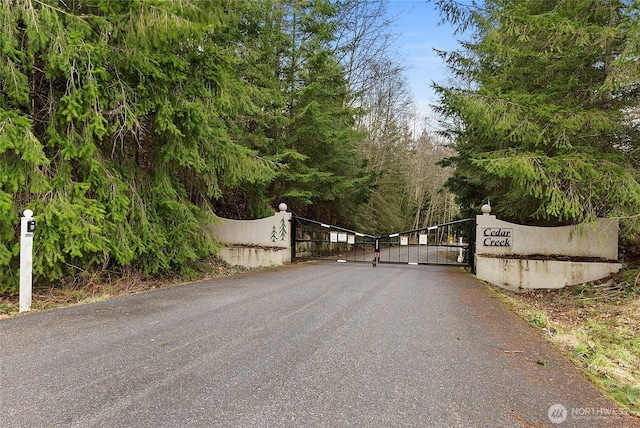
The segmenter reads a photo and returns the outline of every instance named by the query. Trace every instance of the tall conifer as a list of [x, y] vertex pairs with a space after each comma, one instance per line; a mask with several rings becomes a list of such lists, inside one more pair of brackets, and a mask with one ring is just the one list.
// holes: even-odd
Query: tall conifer
[[638, 4], [628, 0], [487, 0], [482, 9], [462, 10], [451, 0], [436, 2], [451, 19], [469, 18], [463, 24], [471, 24], [473, 39], [463, 44], [461, 52], [442, 53], [460, 85], [437, 87], [441, 97], [440, 111], [453, 119], [445, 133], [454, 140], [457, 155], [446, 161], [457, 169], [448, 184], [464, 206], [476, 213], [481, 204], [490, 200], [495, 212], [506, 218], [529, 223], [550, 224], [581, 222], [600, 216], [617, 216], [634, 213], [640, 205], [637, 162], [631, 161], [637, 151], [638, 123], [630, 115], [637, 110], [639, 81], [621, 67], [629, 58], [631, 46], [638, 45], [628, 28], [637, 28]]
[[220, 1], [61, 2], [48, 0], [34, 2], [17, 0], [0, 5], [0, 31], [2, 38], [0, 61], [0, 229], [0, 291], [15, 290], [17, 278], [17, 217], [27, 207], [35, 211], [37, 222], [34, 268], [37, 282], [97, 269], [111, 269], [132, 266], [151, 274], [184, 270], [189, 262], [210, 254], [216, 248], [214, 239], [203, 232], [203, 226], [214, 218], [209, 201], [221, 195], [222, 187], [270, 181], [274, 173], [273, 164], [245, 146], [234, 142], [222, 117], [224, 113], [223, 95], [228, 88], [237, 85], [233, 60], [235, 53], [227, 29], [244, 2]]

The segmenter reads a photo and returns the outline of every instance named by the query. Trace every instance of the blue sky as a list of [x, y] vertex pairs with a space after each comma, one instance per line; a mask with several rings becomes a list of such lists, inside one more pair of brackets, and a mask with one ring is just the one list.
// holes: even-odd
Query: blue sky
[[438, 24], [440, 17], [433, 4], [422, 0], [389, 0], [387, 7], [387, 15], [396, 19], [391, 32], [398, 35], [397, 44], [399, 57], [407, 67], [406, 73], [419, 113], [428, 114], [428, 105], [436, 102], [436, 97], [430, 86], [432, 81], [439, 83], [446, 83], [448, 74], [445, 65], [432, 49], [434, 48], [447, 51], [458, 49], [458, 40], [464, 37], [459, 35], [454, 36], [454, 30], [450, 25]]

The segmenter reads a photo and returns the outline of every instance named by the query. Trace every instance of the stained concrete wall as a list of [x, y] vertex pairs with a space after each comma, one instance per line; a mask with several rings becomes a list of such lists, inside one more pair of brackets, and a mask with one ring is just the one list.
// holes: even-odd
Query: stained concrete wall
[[291, 213], [286, 212], [286, 204], [280, 204], [280, 211], [271, 217], [255, 220], [245, 220], [221, 219], [223, 223], [209, 226], [210, 230], [225, 247], [221, 252], [221, 256], [228, 264], [250, 267], [256, 267], [278, 265], [291, 262], [291, 253], [290, 240], [291, 232]]
[[556, 289], [598, 280], [618, 271], [621, 267], [621, 263], [547, 260], [517, 259], [510, 259], [492, 256], [491, 257], [476, 255], [476, 276], [487, 282], [512, 291], [524, 291], [532, 289]]
[[286, 264], [291, 262], [291, 252], [289, 248], [273, 247], [259, 248], [261, 247], [235, 246], [229, 246], [222, 249], [220, 256], [223, 260], [231, 265], [240, 265], [249, 268], [276, 266]]
[[607, 219], [599, 219], [597, 224], [590, 225], [555, 227], [542, 227], [524, 226], [503, 221], [489, 214], [491, 208], [486, 206], [486, 212], [476, 218], [476, 236], [475, 263], [476, 275], [481, 279], [498, 286], [514, 291], [525, 291], [530, 289], [543, 288], [555, 289], [601, 279], [620, 270], [621, 264], [617, 262], [618, 254], [618, 222]]

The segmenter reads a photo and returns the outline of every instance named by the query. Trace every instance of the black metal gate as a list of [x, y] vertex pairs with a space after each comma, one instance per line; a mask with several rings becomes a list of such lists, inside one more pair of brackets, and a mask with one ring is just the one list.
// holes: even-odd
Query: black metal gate
[[433, 226], [385, 235], [378, 237], [380, 252], [379, 263], [421, 264], [456, 265], [473, 266], [473, 250], [475, 246], [475, 219], [464, 219]]
[[292, 219], [292, 260], [335, 260], [339, 262], [351, 262], [388, 263], [419, 265], [431, 264], [444, 265], [456, 265], [473, 267], [473, 260], [475, 244], [475, 219], [464, 219], [423, 228], [379, 236], [372, 235], [300, 217], [294, 215]]
[[295, 216], [292, 216], [292, 260], [309, 260], [316, 259], [335, 260], [339, 262], [371, 262], [374, 256], [373, 251], [376, 237], [337, 226]]

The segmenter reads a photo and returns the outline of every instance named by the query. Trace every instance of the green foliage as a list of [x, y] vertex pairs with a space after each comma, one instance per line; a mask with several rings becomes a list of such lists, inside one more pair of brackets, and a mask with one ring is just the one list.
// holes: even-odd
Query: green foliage
[[637, 33], [638, 4], [621, 0], [555, 1], [514, 0], [486, 2], [486, 10], [454, 14], [452, 1], [438, 1], [440, 8], [453, 19], [466, 19], [463, 23], [474, 28], [473, 40], [463, 45], [463, 51], [443, 55], [452, 71], [466, 83], [457, 87], [438, 87], [441, 99], [440, 110], [454, 119], [444, 134], [454, 139], [457, 154], [442, 163], [456, 168], [447, 186], [457, 194], [460, 203], [475, 212], [489, 199], [496, 213], [504, 218], [526, 223], [559, 224], [588, 221], [598, 216], [626, 216], [635, 214], [640, 203], [640, 186], [638, 182], [638, 133], [637, 112], [639, 80], [629, 70], [625, 61], [631, 55], [637, 56], [637, 40], [630, 36]]
[[337, 29], [336, 3], [328, 1], [283, 0], [250, 2], [236, 0], [114, 1], [63, 1], [3, 2], [0, 8], [0, 215], [0, 294], [17, 291], [18, 245], [18, 217], [26, 207], [36, 212], [34, 259], [35, 284], [42, 284], [82, 272], [131, 268], [150, 276], [183, 273], [195, 262], [217, 251], [217, 243], [204, 226], [217, 218], [215, 212], [240, 218], [268, 216], [274, 202], [286, 201], [294, 210], [347, 221], [357, 206], [368, 199], [370, 182], [358, 144], [365, 134], [354, 130], [359, 111], [350, 105], [352, 94], [332, 47]]
[[240, 41], [236, 66], [243, 82], [228, 93], [226, 122], [237, 140], [257, 152], [260, 157], [278, 164], [276, 176], [267, 186], [260, 183], [242, 188], [227, 186], [224, 190], [224, 197], [215, 204], [226, 215], [236, 217], [258, 217], [272, 213], [264, 207], [284, 200], [297, 214], [348, 224], [354, 208], [367, 199], [369, 183], [359, 146], [364, 134], [354, 130], [358, 110], [348, 105], [351, 97], [343, 68], [338, 64], [332, 44], [336, 31], [336, 5], [328, 1], [305, 1], [280, 0], [271, 2], [249, 2], [244, 18], [237, 25], [234, 36]]
[[291, 166], [278, 185], [285, 189], [284, 198], [299, 195], [291, 204], [299, 212], [305, 211], [303, 204], [314, 205], [313, 213], [316, 217], [338, 222], [347, 220], [351, 211], [368, 197], [367, 185], [368, 179], [357, 143], [365, 135], [355, 131], [355, 110], [348, 107], [349, 95], [346, 82], [342, 77], [342, 70], [330, 55], [326, 47], [308, 52], [306, 60], [307, 70], [300, 72], [300, 79], [304, 84], [296, 96], [296, 102], [292, 105], [291, 114], [292, 121], [287, 130], [287, 138], [294, 149], [305, 155], [305, 159]]
[[242, 3], [209, 1], [151, 2], [4, 2], [0, 8], [0, 30], [3, 35], [0, 62], [0, 293], [16, 291], [18, 216], [27, 206], [36, 213], [34, 274], [38, 284], [83, 271], [129, 265], [150, 275], [185, 271], [191, 262], [216, 251], [215, 238], [203, 232], [203, 226], [214, 219], [210, 198], [220, 197], [224, 187], [266, 183], [273, 179], [276, 165], [233, 139], [233, 133], [221, 117], [224, 110], [223, 91], [241, 85], [234, 73], [235, 55], [227, 29], [243, 11]]

